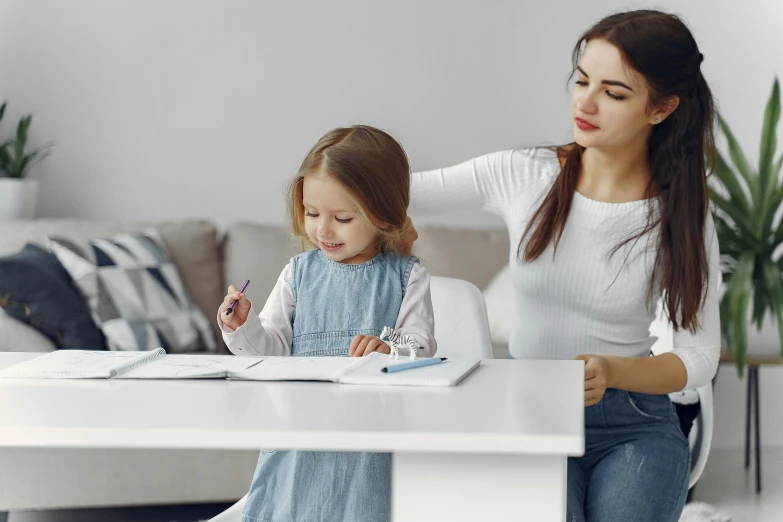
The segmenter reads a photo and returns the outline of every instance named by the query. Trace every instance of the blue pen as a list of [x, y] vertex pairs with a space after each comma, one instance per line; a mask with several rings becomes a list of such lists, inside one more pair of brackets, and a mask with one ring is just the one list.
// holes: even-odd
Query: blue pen
[[439, 364], [448, 359], [444, 357], [445, 358], [426, 358], [415, 360], [410, 362], [393, 365], [381, 368], [381, 371], [385, 373], [389, 373], [407, 370], [410, 369]]

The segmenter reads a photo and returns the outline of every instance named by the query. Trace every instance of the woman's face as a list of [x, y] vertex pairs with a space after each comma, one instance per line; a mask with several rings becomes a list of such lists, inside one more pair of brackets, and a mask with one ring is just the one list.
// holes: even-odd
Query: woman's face
[[624, 64], [619, 50], [605, 40], [591, 40], [586, 45], [578, 66], [571, 104], [575, 141], [583, 147], [607, 150], [622, 150], [641, 141], [646, 142], [657, 117], [663, 121], [663, 112], [650, 108], [647, 84], [641, 75]]

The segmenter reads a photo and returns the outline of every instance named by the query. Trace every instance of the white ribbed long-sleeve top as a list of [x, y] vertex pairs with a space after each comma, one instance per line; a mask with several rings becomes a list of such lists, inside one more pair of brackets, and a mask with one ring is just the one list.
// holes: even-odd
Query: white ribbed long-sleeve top
[[[647, 294], [655, 258], [656, 236], [650, 234], [610, 255], [614, 247], [646, 225], [650, 202], [605, 203], [589, 199], [577, 192], [554, 260], [552, 246], [533, 262], [519, 262], [517, 248], [525, 228], [560, 172], [560, 165], [554, 152], [547, 149], [524, 149], [504, 151], [482, 156], [453, 167], [413, 174], [411, 211], [428, 213], [460, 210], [484, 210], [501, 216], [507, 224], [511, 246], [510, 262], [515, 288], [515, 310], [509, 349], [512, 357], [534, 359], [569, 359], [581, 354], [593, 354], [638, 357], [647, 355], [656, 338], [649, 335], [649, 327], [655, 315], [655, 305], [648, 307]], [[720, 350], [719, 302], [720, 273], [718, 243], [712, 218], [708, 217], [705, 236], [709, 260], [709, 287], [699, 315], [700, 329], [693, 333], [683, 329], [674, 333], [672, 352], [681, 358], [687, 370], [687, 388], [697, 387], [709, 382], [716, 372]]]

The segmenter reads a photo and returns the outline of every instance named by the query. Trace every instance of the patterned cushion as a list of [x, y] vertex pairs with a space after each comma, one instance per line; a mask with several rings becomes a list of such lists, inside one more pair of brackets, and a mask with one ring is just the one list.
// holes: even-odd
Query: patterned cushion
[[151, 229], [141, 234], [122, 234], [111, 238], [91, 239], [84, 245], [55, 235], [48, 238], [48, 245], [84, 295], [94, 319], [105, 334], [110, 350], [147, 350], [163, 347], [169, 353], [217, 350], [209, 321], [194, 304], [187, 292], [160, 236], [155, 230]]
[[[34, 243], [28, 243], [22, 250], [13, 255], [0, 258], [0, 306], [12, 317], [30, 326], [47, 337], [58, 348], [73, 349], [106, 350], [106, 343], [104, 336], [95, 324], [83, 297], [57, 259], [51, 252]], [[19, 345], [11, 349], [27, 352], [27, 347]]]

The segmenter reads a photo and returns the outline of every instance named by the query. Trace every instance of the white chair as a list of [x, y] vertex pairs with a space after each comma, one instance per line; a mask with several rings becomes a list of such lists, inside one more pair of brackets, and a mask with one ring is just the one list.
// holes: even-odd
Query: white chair
[[437, 355], [446, 357], [492, 359], [493, 355], [486, 305], [482, 294], [476, 286], [466, 280], [432, 276], [431, 281], [431, 290], [435, 327], [435, 336], [438, 343]]
[[694, 421], [694, 424], [689, 437], [691, 452], [691, 474], [690, 478], [689, 489], [693, 487], [699, 479], [705, 468], [712, 442], [714, 417], [713, 408], [713, 394], [712, 383], [697, 388], [700, 402], [700, 413]]
[[[693, 487], [699, 479], [705, 468], [712, 442], [714, 417], [713, 406], [713, 395], [712, 384], [710, 383], [694, 390], [687, 390], [683, 393], [677, 393], [669, 394], [676, 402], [681, 395], [696, 392], [700, 405], [700, 412], [694, 421], [689, 437], [689, 443], [691, 454], [691, 469], [689, 489]], [[671, 327], [664, 319], [661, 303], [659, 301], [656, 319], [650, 326], [650, 333], [660, 339], [652, 346], [652, 352], [656, 355], [670, 351], [672, 347], [673, 331]]]
[[242, 514], [247, 497], [247, 494], [233, 505], [227, 509], [209, 520], [209, 522], [238, 522], [241, 520]]
[[[447, 357], [471, 357], [483, 359], [493, 358], [485, 300], [477, 287], [466, 281], [458, 279], [441, 277], [431, 277], [431, 289], [435, 326], [435, 335], [438, 342], [437, 355]], [[239, 522], [247, 497], [245, 496], [225, 511], [212, 518], [209, 522]]]

